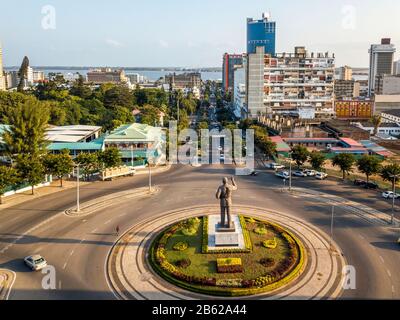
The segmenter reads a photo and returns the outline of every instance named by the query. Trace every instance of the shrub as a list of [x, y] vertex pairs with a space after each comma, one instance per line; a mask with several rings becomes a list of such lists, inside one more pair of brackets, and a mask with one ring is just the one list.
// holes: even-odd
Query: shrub
[[177, 243], [173, 246], [173, 250], [178, 251], [184, 251], [188, 248], [188, 244], [185, 242], [179, 242]]
[[254, 229], [254, 233], [256, 233], [258, 235], [265, 235], [269, 232], [268, 231], [264, 226], [260, 226]]
[[187, 258], [187, 259], [178, 260], [175, 264], [180, 268], [186, 269], [187, 268], [191, 265], [191, 260]]
[[274, 266], [276, 262], [275, 261], [273, 258], [264, 258], [260, 260], [260, 264], [264, 266], [265, 267], [270, 267]]
[[228, 258], [226, 259], [218, 259], [217, 262], [217, 272], [220, 273], [239, 273], [243, 272], [242, 261], [240, 258]]
[[241, 279], [220, 279], [218, 280], [217, 281], [216, 286], [221, 287], [239, 288], [242, 287], [242, 283], [243, 283]]
[[192, 236], [196, 235], [197, 231], [197, 227], [196, 229], [194, 228], [186, 228], [182, 229], [182, 234], [186, 236]]
[[273, 240], [269, 240], [263, 241], [262, 245], [266, 248], [269, 249], [276, 249], [277, 247], [277, 242], [275, 237]]

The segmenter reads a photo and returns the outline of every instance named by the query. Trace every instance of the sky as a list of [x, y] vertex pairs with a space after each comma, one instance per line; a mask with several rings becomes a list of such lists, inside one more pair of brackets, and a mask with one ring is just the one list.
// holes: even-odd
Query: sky
[[284, 0], [116, 0], [3, 0], [0, 9], [0, 42], [2, 42], [4, 66], [18, 66], [26, 54], [34, 66], [113, 66], [136, 67], [221, 67], [223, 52], [238, 53], [246, 52], [246, 17], [261, 18], [262, 12], [270, 12], [273, 20], [277, 21], [277, 52], [292, 52], [295, 46], [306, 46], [310, 51], [335, 53], [337, 66], [348, 65], [355, 67], [368, 67], [368, 47], [373, 43], [379, 43], [381, 38], [389, 36], [399, 49], [395, 58], [400, 59], [400, 1], [396, 0]]

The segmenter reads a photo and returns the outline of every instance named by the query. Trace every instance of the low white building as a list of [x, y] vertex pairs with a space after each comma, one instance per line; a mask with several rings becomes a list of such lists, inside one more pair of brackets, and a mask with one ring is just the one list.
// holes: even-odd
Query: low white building
[[[378, 134], [382, 134], [396, 137], [400, 135], [400, 124], [396, 123], [382, 123], [379, 128], [378, 130]], [[370, 132], [370, 134], [374, 134], [375, 127], [374, 126], [372, 122], [359, 122], [354, 124], [356, 125], [356, 126], [366, 131]]]
[[395, 109], [391, 110], [384, 111], [381, 113], [381, 117], [383, 118], [385, 122], [396, 123], [400, 124], [400, 109]]

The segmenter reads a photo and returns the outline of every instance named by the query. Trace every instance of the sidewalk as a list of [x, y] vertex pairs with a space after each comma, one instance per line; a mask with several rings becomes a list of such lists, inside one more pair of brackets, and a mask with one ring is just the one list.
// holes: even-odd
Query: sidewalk
[[[393, 227], [391, 224], [391, 216], [380, 211], [367, 206], [360, 203], [356, 202], [337, 196], [324, 193], [310, 189], [298, 188], [292, 188], [292, 194], [299, 195], [303, 197], [307, 197], [325, 203], [335, 206], [340, 207], [356, 215], [373, 224], [384, 226], [388, 226]], [[394, 221], [394, 227], [400, 226], [400, 221], [395, 218]], [[289, 192], [288, 190], [284, 190], [284, 192]]]
[[[6, 209], [22, 203], [24, 203], [48, 195], [63, 191], [74, 188], [76, 188], [76, 181], [63, 180], [63, 188], [60, 187], [60, 181], [55, 181], [49, 186], [40, 188], [35, 190], [35, 195], [31, 195], [31, 191], [29, 191], [22, 193], [3, 198], [3, 203], [0, 207], [0, 212]], [[156, 174], [165, 172], [170, 170], [172, 166], [170, 164], [154, 168], [151, 168], [152, 174]], [[144, 169], [138, 170], [135, 176], [148, 174], [148, 168]], [[100, 181], [87, 182], [80, 180], [80, 187], [87, 185], [95, 183]]]

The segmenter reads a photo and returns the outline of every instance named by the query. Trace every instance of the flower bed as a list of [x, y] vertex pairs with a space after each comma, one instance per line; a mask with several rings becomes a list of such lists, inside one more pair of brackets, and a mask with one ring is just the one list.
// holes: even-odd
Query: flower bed
[[[150, 248], [150, 263], [154, 270], [166, 280], [180, 287], [196, 292], [219, 296], [246, 296], [270, 291], [289, 283], [302, 271], [304, 263], [304, 248], [298, 239], [288, 231], [277, 225], [268, 222], [246, 217], [240, 215], [240, 220], [243, 230], [247, 232], [247, 242], [250, 242], [251, 251], [230, 253], [230, 250], [215, 253], [204, 253], [204, 247], [208, 240], [207, 228], [208, 224], [208, 217], [203, 217], [198, 224], [195, 235], [187, 236], [181, 231], [187, 225], [187, 221], [176, 224], [163, 231], [153, 242]], [[269, 239], [272, 235], [274, 240], [262, 239], [266, 236], [255, 234], [254, 229], [261, 226], [267, 230]], [[274, 249], [267, 250], [262, 246], [263, 241], [273, 241]], [[174, 250], [175, 245], [186, 243], [187, 247], [183, 252]], [[231, 278], [234, 273], [236, 278]]]

